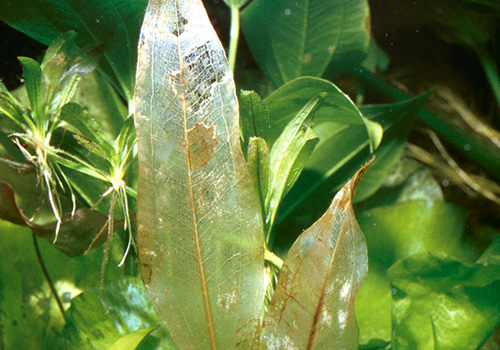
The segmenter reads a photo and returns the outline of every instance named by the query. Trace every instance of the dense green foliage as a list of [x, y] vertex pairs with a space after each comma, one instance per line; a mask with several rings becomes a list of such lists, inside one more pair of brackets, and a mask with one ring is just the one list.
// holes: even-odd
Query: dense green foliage
[[[493, 145], [428, 112], [418, 115], [430, 92], [408, 99], [373, 75], [388, 61], [371, 39], [368, 0], [313, 0], [306, 2], [255, 0], [247, 1], [225, 1], [227, 5], [205, 2], [220, 37], [227, 37], [226, 27], [231, 23], [228, 57], [235, 72], [240, 109], [240, 136], [243, 152], [260, 201], [269, 281], [266, 299], [270, 319], [289, 310], [271, 301], [282, 262], [279, 257], [310, 249], [312, 237], [320, 236], [313, 225], [329, 207], [336, 192], [373, 156], [377, 156], [364, 175], [353, 199], [357, 221], [366, 237], [370, 269], [355, 302], [360, 349], [475, 349], [496, 344], [489, 338], [500, 324], [500, 234], [493, 228], [468, 223], [469, 211], [446, 201], [439, 183], [427, 167], [403, 155], [416, 117], [498, 180], [499, 153]], [[147, 2], [143, 0], [8, 0], [0, 2], [0, 20], [49, 47], [42, 59], [20, 57], [25, 83], [13, 92], [0, 83], [0, 240], [3, 254], [0, 264], [0, 349], [173, 349], [177, 348], [149, 300], [139, 276], [135, 223], [138, 164], [132, 109], [139, 33]], [[444, 41], [467, 47], [477, 54], [493, 92], [492, 100], [500, 101], [500, 80], [497, 68], [500, 51], [491, 33], [498, 31], [499, 9], [496, 0], [442, 0], [440, 5], [452, 14], [449, 23], [429, 13], [427, 18]], [[291, 258], [282, 276], [295, 269], [300, 282], [292, 292], [278, 288], [275, 294], [308, 299], [308, 270]], [[367, 88], [399, 100], [388, 104], [363, 105]], [[333, 83], [346, 74], [354, 78], [356, 89], [351, 98]], [[350, 329], [347, 344], [357, 341], [356, 330]], [[52, 282], [39, 267], [40, 256]], [[246, 44], [238, 43], [239, 24]], [[293, 246], [299, 233], [312, 226]], [[59, 304], [50, 292], [55, 287]], [[482, 236], [480, 244], [472, 236]], [[361, 263], [360, 255], [351, 255]]]

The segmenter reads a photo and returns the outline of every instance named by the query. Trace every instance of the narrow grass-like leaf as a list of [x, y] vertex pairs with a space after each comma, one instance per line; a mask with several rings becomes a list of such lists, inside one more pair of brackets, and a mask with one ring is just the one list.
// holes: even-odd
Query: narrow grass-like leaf
[[238, 108], [233, 79], [222, 47], [200, 0], [174, 1], [151, 0], [149, 5], [141, 32], [134, 103], [139, 150], [139, 180], [137, 204], [138, 250], [142, 276], [153, 303], [180, 349], [228, 349], [249, 346], [262, 315], [265, 289], [264, 276], [264, 236], [258, 199], [239, 144]]
[[239, 96], [240, 110], [240, 119], [243, 142], [243, 149], [246, 150], [250, 137], [254, 136], [264, 138], [262, 139], [267, 140], [267, 134], [269, 131], [270, 125], [269, 118], [266, 107], [258, 94], [252, 91], [241, 91]]
[[251, 137], [248, 144], [247, 161], [250, 175], [253, 180], [258, 193], [262, 208], [261, 208], [263, 216], [265, 215], [265, 201], [268, 191], [269, 160], [269, 151], [265, 140], [259, 137]]
[[270, 161], [269, 172], [271, 175], [268, 182], [268, 193], [265, 204], [266, 212], [266, 225], [268, 230], [272, 227], [279, 203], [296, 181], [307, 159], [311, 154], [319, 140], [310, 127], [316, 110], [320, 107], [322, 100], [326, 97], [327, 93], [322, 93], [309, 101], [287, 125], [280, 136], [274, 144], [270, 153]]
[[264, 319], [261, 340], [261, 349], [357, 349], [358, 332], [354, 312], [354, 299], [365, 277], [367, 270], [367, 250], [364, 237], [355, 219], [352, 204], [352, 199], [358, 183], [366, 167], [364, 167], [336, 195], [329, 209], [320, 219], [301, 235], [288, 253], [280, 273], [275, 293]]
[[41, 82], [42, 72], [39, 64], [31, 58], [27, 57], [19, 57], [19, 60], [23, 66], [23, 70], [25, 85], [33, 114], [34, 119], [42, 117], [41, 87], [40, 89]]

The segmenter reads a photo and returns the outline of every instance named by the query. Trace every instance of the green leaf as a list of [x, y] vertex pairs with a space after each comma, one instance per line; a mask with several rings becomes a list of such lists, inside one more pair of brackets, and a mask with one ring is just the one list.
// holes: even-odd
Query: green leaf
[[158, 350], [177, 349], [163, 326], [152, 305], [141, 281], [136, 278], [128, 278], [105, 283], [102, 289], [102, 299], [98, 287], [86, 291], [72, 300], [72, 306], [66, 313], [66, 325], [64, 329], [64, 335], [68, 345], [68, 349], [88, 350], [113, 349], [136, 349], [139, 343], [143, 341], [139, 349], [149, 341], [149, 346], [144, 348]]
[[[323, 100], [321, 108], [316, 113], [314, 124], [318, 126], [325, 123], [334, 123], [342, 125], [353, 125], [360, 128], [360, 132], [364, 133], [364, 140], [373, 149], [377, 148], [382, 138], [382, 128], [376, 123], [370, 121], [363, 116], [350, 98], [331, 82], [321, 79], [309, 77], [302, 77], [294, 80], [278, 89], [264, 100], [268, 115], [271, 117], [269, 121], [270, 125], [266, 138], [269, 148], [274, 143], [290, 120], [313, 98], [319, 94], [326, 92], [327, 96]], [[331, 132], [324, 136], [330, 138], [333, 136]], [[320, 137], [324, 134], [318, 132], [313, 128]]]
[[374, 162], [368, 169], [361, 182], [356, 193], [355, 202], [362, 201], [370, 196], [378, 190], [387, 176], [401, 158], [405, 147], [408, 136], [418, 111], [425, 103], [430, 93], [426, 93], [411, 99], [400, 102], [384, 105], [363, 106], [361, 109], [362, 113], [369, 119], [380, 124], [383, 128], [384, 134], [381, 144], [374, 153], [376, 157]]
[[270, 122], [266, 107], [258, 94], [252, 91], [248, 91], [242, 90], [239, 95], [240, 115], [240, 120], [242, 132], [243, 144], [243, 149], [246, 150], [250, 137], [258, 137], [268, 140], [267, 134], [270, 128]]
[[35, 119], [42, 117], [41, 85], [42, 71], [39, 64], [34, 60], [28, 57], [19, 57], [19, 60], [23, 66], [23, 70], [25, 85], [33, 114], [33, 118]]
[[60, 118], [76, 128], [76, 133], [91, 141], [95, 147], [101, 148], [109, 155], [114, 153], [114, 147], [109, 140], [109, 136], [104, 131], [97, 120], [93, 116], [89, 115], [83, 107], [76, 103], [71, 102], [64, 106], [61, 111]]
[[269, 176], [268, 187], [269, 191], [265, 203], [266, 223], [268, 231], [272, 227], [277, 210], [282, 198], [286, 195], [293, 185], [302, 171], [304, 164], [312, 153], [319, 140], [310, 127], [316, 112], [319, 108], [327, 93], [322, 93], [309, 101], [287, 125], [279, 137], [273, 145], [270, 154]]
[[[365, 118], [351, 100], [332, 83], [322, 79], [306, 77], [297, 79], [280, 88], [264, 100], [269, 114], [271, 126], [266, 140], [270, 148], [286, 125], [310, 99], [325, 91], [328, 95], [324, 99], [314, 118], [313, 130], [320, 140], [314, 151], [306, 163], [304, 169], [295, 186], [283, 200], [277, 215], [276, 223], [283, 221], [286, 217], [289, 224], [292, 215], [296, 219], [302, 220], [301, 214], [308, 211], [307, 225], [300, 224], [300, 228], [283, 228], [287, 232], [299, 232], [316, 220], [327, 207], [335, 192], [359, 167], [370, 158], [370, 149], [375, 149], [380, 143], [383, 131], [380, 125]], [[310, 216], [311, 208], [314, 208], [314, 214]]]
[[253, 0], [242, 12], [242, 25], [246, 40], [255, 59], [266, 74], [278, 87], [300, 76], [312, 76], [321, 77], [328, 69], [328, 76], [341, 73], [361, 63], [365, 55], [369, 39], [369, 12], [367, 0], [328, 0], [316, 0], [292, 2], [285, 0]]
[[338, 193], [324, 216], [301, 235], [288, 253], [280, 273], [276, 289], [264, 319], [261, 340], [261, 349], [355, 349], [358, 343], [358, 333], [354, 311], [354, 299], [365, 277], [367, 270], [367, 252], [364, 237], [356, 221], [351, 203], [357, 184], [365, 169], [361, 169]]
[[269, 165], [269, 152], [265, 140], [258, 137], [251, 137], [248, 145], [247, 162], [250, 175], [253, 180], [258, 193], [261, 205], [261, 210], [263, 217], [265, 214], [265, 201], [268, 191]]
[[[368, 210], [358, 211], [356, 215], [360, 226], [366, 237], [368, 247], [370, 266], [367, 280], [361, 289], [356, 302], [356, 315], [358, 319], [360, 331], [360, 343], [365, 344], [374, 339], [389, 341], [391, 337], [391, 305], [390, 282], [386, 275], [387, 269], [399, 260], [420, 252], [441, 252], [449, 256], [473, 262], [476, 254], [465, 246], [461, 239], [461, 235], [464, 231], [467, 220], [467, 215], [463, 209], [441, 201], [419, 200], [411, 200], [389, 205], [382, 205]], [[380, 198], [387, 196], [386, 192], [380, 192]], [[405, 192], [409, 195], [409, 190], [399, 190], [398, 193]], [[413, 196], [417, 193], [412, 189]]]
[[147, 0], [128, 0], [124, 1], [102, 0], [8, 0], [0, 2], [0, 19], [16, 29], [46, 45], [48, 45], [62, 33], [72, 30], [78, 33], [77, 38], [77, 43], [80, 48], [90, 44], [105, 44], [104, 59], [101, 63], [101, 68], [126, 101], [130, 101], [132, 97], [136, 59], [136, 45], [143, 13]]
[[123, 101], [101, 73], [94, 71], [83, 78], [78, 90], [72, 101], [77, 103], [86, 109], [90, 116], [98, 117], [98, 120], [101, 131], [108, 134], [107, 139], [112, 141], [119, 133], [124, 120], [129, 115], [128, 108]]
[[[0, 322], [2, 329], [0, 336], [0, 342], [5, 349], [56, 350], [66, 349], [63, 336], [64, 319], [59, 311], [37, 260], [34, 252], [32, 235], [28, 228], [15, 225], [0, 220], [0, 245], [2, 249], [2, 259], [0, 259]], [[40, 251], [64, 308], [68, 308], [70, 304], [70, 299], [84, 290], [99, 283], [103, 253], [103, 248], [97, 248], [85, 256], [70, 258], [64, 255], [48, 243], [42, 240], [38, 240]], [[123, 251], [114, 252], [113, 248], [110, 254], [110, 263], [106, 269], [105, 280], [122, 277], [124, 269], [115, 268]], [[97, 305], [96, 309], [103, 313], [97, 298]]]
[[196, 1], [160, 1], [149, 3], [140, 39], [136, 85], [134, 100], [140, 162], [137, 200], [138, 252], [143, 279], [156, 308], [178, 346], [183, 349], [209, 348], [228, 349], [249, 346], [262, 316], [265, 291], [264, 268], [264, 236], [258, 199], [239, 144], [238, 108], [233, 79], [222, 47], [200, 2]]
[[378, 207], [391, 205], [402, 202], [414, 200], [441, 201], [444, 199], [440, 184], [434, 177], [430, 169], [418, 162], [403, 156], [399, 160], [390, 170], [390, 174], [383, 174], [386, 175], [376, 193], [371, 197], [359, 204], [358, 208], [362, 210], [366, 210], [373, 207]]
[[480, 264], [468, 265], [442, 254], [433, 253], [429, 254], [417, 254], [396, 263], [388, 272], [393, 288], [393, 349], [478, 349], [484, 343], [500, 322], [500, 265], [484, 265]]
[[[29, 116], [29, 111], [21, 105], [18, 101], [7, 89], [4, 84], [0, 82], [0, 116], [3, 116], [9, 118], [8, 121], [4, 118], [0, 119], [0, 125], [6, 130], [24, 131], [24, 130], [33, 125], [33, 123]], [[14, 125], [9, 126], [7, 125], [6, 120]]]
[[150, 327], [148, 328], [141, 328], [120, 338], [109, 347], [108, 346], [107, 350], [118, 350], [127, 349], [136, 350], [139, 345], [156, 327]]

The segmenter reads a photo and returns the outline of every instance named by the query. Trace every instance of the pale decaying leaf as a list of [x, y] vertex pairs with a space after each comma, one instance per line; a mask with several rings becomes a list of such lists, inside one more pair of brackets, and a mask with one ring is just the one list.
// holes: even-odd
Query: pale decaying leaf
[[367, 273], [367, 249], [365, 240], [355, 218], [352, 203], [355, 190], [367, 166], [365, 166], [338, 192], [326, 213], [314, 224], [300, 236], [288, 253], [281, 271], [274, 295], [263, 322], [260, 349], [293, 350], [318, 349], [358, 349], [358, 333], [354, 310], [354, 299]]
[[263, 301], [265, 292], [263, 247], [264, 237], [259, 204], [239, 145], [238, 108], [233, 79], [221, 46], [200, 0], [151, 0], [146, 13], [139, 44], [137, 73], [134, 101], [139, 150], [139, 179], [137, 205], [138, 251], [143, 279], [153, 303], [176, 343], [180, 349], [231, 349], [239, 347], [248, 348], [263, 313]]

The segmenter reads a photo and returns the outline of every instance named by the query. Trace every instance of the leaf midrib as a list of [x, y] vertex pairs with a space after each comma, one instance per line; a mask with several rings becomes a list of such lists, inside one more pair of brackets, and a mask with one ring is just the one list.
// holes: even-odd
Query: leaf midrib
[[[195, 208], [195, 203], [193, 190], [192, 167], [191, 160], [189, 156], [189, 144], [187, 118], [187, 106], [184, 76], [182, 72], [184, 69], [182, 55], [180, 35], [178, 37], [178, 55], [180, 62], [180, 78], [182, 91], [181, 100], [182, 98], [184, 130], [185, 153], [187, 161], [187, 170], [189, 197], [189, 201], [191, 209], [191, 215], [193, 227], [193, 232], [195, 243], [196, 257], [199, 268], [203, 302], [211, 347], [213, 349], [217, 349], [214, 326], [213, 321], [213, 317], [208, 294], [207, 280], [203, 263], [203, 256], [201, 248], [200, 239]], [[178, 18], [180, 14], [178, 10], [178, 2], [174, 1], [175, 16]]]

